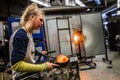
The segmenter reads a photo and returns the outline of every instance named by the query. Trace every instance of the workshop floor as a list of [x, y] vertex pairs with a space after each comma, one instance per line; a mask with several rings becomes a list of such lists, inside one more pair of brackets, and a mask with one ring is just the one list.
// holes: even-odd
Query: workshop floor
[[108, 52], [108, 56], [109, 60], [112, 60], [112, 64], [111, 64], [104, 62], [103, 62], [102, 58], [106, 58], [105, 57], [104, 55], [95, 56], [97, 57], [93, 59], [96, 64], [97, 65], [95, 69], [91, 69], [82, 71], [80, 71], [80, 76], [81, 80], [120, 80], [120, 55], [118, 55], [118, 52]]
[[[120, 80], [120, 55], [118, 55], [118, 52], [109, 52], [108, 55], [109, 60], [112, 60], [112, 64], [111, 64], [104, 62], [103, 62], [102, 58], [105, 58], [105, 55], [99, 55], [95, 57], [97, 58], [93, 58], [93, 60], [96, 64], [96, 68], [95, 69], [91, 69], [80, 71], [80, 79], [83, 80]], [[7, 74], [6, 72], [3, 73], [2, 71], [0, 74], [0, 80], [13, 80], [11, 78], [11, 74]]]

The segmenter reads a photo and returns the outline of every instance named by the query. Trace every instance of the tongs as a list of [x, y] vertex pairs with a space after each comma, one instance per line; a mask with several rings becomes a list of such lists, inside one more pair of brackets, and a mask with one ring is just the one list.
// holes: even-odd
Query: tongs
[[[50, 51], [46, 52], [49, 53], [43, 56], [45, 56], [49, 58], [52, 58], [57, 59], [54, 57], [52, 57], [48, 55], [49, 54], [57, 52], [55, 51]], [[38, 62], [39, 62], [41, 58], [40, 55], [37, 61]]]
[[56, 59], [56, 57], [48, 56], [50, 55], [45, 55], [46, 57]]
[[47, 52], [49, 54], [46, 55], [45, 56], [49, 58], [53, 58], [56, 59], [56, 57], [54, 57], [47, 55], [53, 53], [57, 52], [55, 51], [49, 51]]

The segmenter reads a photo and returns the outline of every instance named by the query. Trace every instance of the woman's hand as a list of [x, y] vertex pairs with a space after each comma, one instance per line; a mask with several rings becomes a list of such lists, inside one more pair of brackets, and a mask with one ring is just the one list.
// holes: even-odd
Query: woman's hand
[[47, 51], [42, 51], [42, 55], [46, 55], [47, 53]]
[[48, 69], [51, 69], [55, 67], [61, 67], [57, 64], [51, 63], [50, 62], [46, 62]]

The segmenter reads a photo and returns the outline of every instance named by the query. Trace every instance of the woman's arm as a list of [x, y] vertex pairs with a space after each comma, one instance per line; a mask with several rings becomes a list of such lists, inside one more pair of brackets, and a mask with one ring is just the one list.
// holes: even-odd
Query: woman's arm
[[24, 61], [20, 61], [18, 62], [12, 66], [13, 68], [13, 70], [20, 72], [38, 72], [47, 70], [47, 64], [46, 63], [40, 64], [36, 64], [28, 63]]

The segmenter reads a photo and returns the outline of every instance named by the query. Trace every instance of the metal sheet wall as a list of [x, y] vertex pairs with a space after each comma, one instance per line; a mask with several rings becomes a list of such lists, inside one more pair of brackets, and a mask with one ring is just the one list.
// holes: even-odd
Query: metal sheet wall
[[101, 13], [92, 13], [88, 14], [81, 14], [82, 28], [83, 33], [86, 37], [85, 46], [86, 55], [89, 56], [101, 54], [105, 54], [106, 50], [105, 49], [105, 44], [103, 30], [102, 24]]

